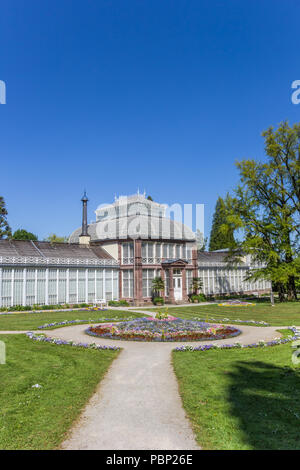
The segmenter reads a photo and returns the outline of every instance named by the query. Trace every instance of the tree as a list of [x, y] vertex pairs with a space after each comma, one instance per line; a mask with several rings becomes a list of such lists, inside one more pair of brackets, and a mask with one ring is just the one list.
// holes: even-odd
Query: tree
[[202, 252], [205, 251], [207, 242], [207, 237], [204, 237], [203, 233], [198, 229], [196, 231], [196, 236], [197, 250]]
[[147, 200], [152, 201], [153, 201], [152, 197], [149, 195], [147, 198]]
[[201, 290], [203, 286], [203, 284], [201, 278], [197, 277], [193, 277], [192, 282], [192, 290], [195, 295], [199, 294], [198, 293], [198, 290]]
[[210, 237], [209, 250], [210, 251], [225, 249], [234, 246], [235, 243], [233, 231], [228, 229], [226, 232], [222, 232], [221, 228], [226, 221], [226, 202], [220, 197], [219, 197], [216, 204], [215, 209]]
[[7, 212], [5, 203], [4, 198], [0, 196], [0, 239], [10, 237], [11, 235], [11, 230], [8, 223], [7, 218]]
[[158, 296], [161, 296], [161, 292], [164, 291], [165, 287], [165, 283], [163, 279], [160, 277], [156, 277], [152, 280], [152, 284], [153, 290]]
[[19, 229], [15, 231], [12, 236], [12, 239], [17, 240], [38, 240], [38, 237], [34, 234], [23, 229]]
[[236, 249], [231, 251], [228, 258], [228, 262], [234, 262], [246, 253], [250, 254], [253, 260], [257, 263], [257, 267], [250, 272], [248, 278], [254, 280], [262, 278], [269, 279], [278, 292], [280, 300], [284, 300], [285, 292], [289, 301], [297, 298], [296, 283], [300, 276], [299, 256], [300, 220], [300, 123], [290, 127], [287, 122], [282, 122], [277, 130], [270, 128], [262, 134], [265, 140], [265, 149], [267, 161], [263, 163], [252, 160], [244, 160], [237, 163], [240, 173], [240, 183], [235, 191], [234, 196], [227, 199], [226, 208], [227, 213], [226, 222], [222, 228], [225, 234], [228, 229], [243, 230], [244, 234], [244, 239], [236, 244]]
[[60, 237], [53, 233], [52, 233], [48, 235], [49, 236], [45, 238], [44, 241], [47, 241], [51, 243], [67, 243], [68, 241], [68, 237], [64, 236]]

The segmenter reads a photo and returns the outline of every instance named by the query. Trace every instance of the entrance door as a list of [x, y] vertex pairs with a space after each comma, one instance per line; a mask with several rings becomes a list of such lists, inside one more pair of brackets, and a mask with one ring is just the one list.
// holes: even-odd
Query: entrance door
[[180, 300], [182, 300], [182, 278], [181, 273], [179, 270], [180, 274], [175, 272], [174, 273], [173, 281], [174, 289], [174, 297], [175, 301]]

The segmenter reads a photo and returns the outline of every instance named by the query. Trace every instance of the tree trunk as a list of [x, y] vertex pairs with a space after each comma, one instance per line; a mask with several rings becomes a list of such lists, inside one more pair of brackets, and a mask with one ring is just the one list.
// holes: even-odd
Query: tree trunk
[[292, 301], [297, 300], [297, 295], [295, 283], [295, 279], [294, 276], [290, 276], [289, 279], [287, 287], [287, 297], [289, 301]]
[[280, 283], [279, 282], [278, 286], [279, 302], [284, 302], [285, 300], [285, 292], [284, 285]]

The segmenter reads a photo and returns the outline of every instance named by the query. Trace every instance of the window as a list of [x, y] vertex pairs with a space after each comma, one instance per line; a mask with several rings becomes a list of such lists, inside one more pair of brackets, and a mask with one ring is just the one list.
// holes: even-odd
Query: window
[[152, 287], [152, 282], [156, 274], [156, 271], [153, 269], [144, 269], [142, 272], [142, 281], [143, 297], [151, 297], [153, 288]]
[[193, 275], [193, 271], [191, 270], [186, 270], [186, 289], [188, 294], [190, 294], [192, 291], [192, 285]]
[[133, 270], [123, 270], [122, 273], [122, 294], [124, 298], [132, 298], [133, 296]]
[[133, 261], [134, 252], [133, 243], [124, 243], [122, 246], [122, 263], [125, 264], [131, 264]]

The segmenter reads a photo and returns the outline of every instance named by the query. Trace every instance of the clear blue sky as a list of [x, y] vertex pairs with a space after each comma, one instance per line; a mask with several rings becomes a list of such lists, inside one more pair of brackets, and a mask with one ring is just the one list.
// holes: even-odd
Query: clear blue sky
[[51, 232], [66, 236], [81, 223], [80, 198], [85, 187], [89, 197], [89, 221], [95, 217], [93, 212], [100, 203], [112, 201], [114, 194], [133, 194], [138, 187], [158, 201], [166, 203], [204, 203], [206, 211], [206, 236], [209, 231], [215, 202], [219, 195], [223, 196], [237, 184], [238, 176], [233, 162], [242, 158], [263, 158], [263, 143], [261, 131], [286, 119], [292, 123], [300, 120], [300, 105], [291, 104], [291, 82], [300, 78], [299, 51], [299, 0], [129, 0], [2, 0], [0, 15], [0, 78], [7, 84], [7, 105], [0, 105], [0, 137], [1, 179], [0, 194], [5, 197], [12, 229], [25, 228], [42, 238]]

